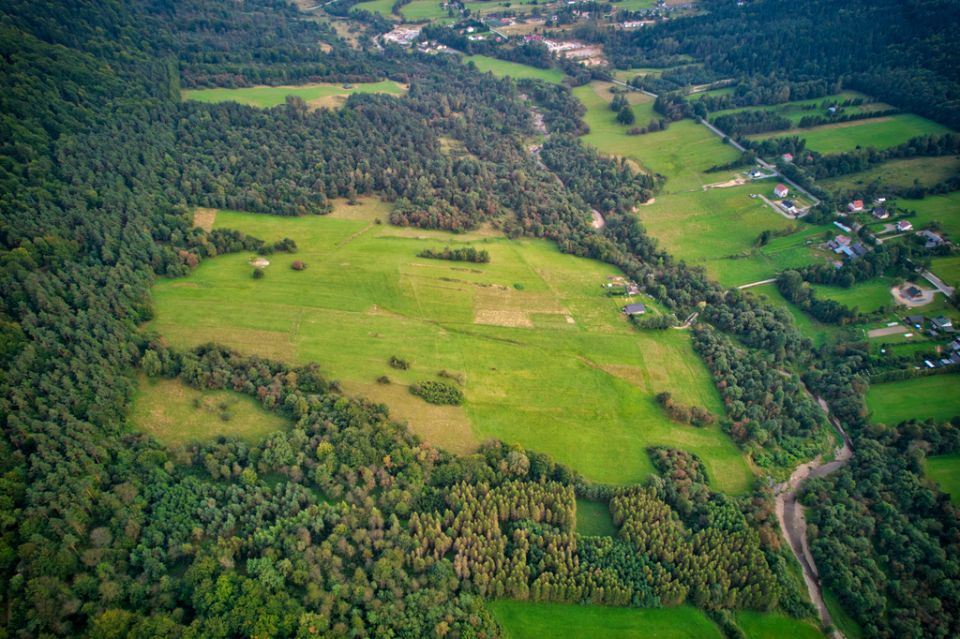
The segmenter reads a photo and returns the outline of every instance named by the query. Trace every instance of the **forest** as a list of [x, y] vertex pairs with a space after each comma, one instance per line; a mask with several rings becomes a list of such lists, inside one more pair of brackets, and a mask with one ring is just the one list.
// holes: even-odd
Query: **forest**
[[[493, 441], [462, 457], [427, 445], [379, 405], [348, 394], [315, 363], [300, 366], [241, 354], [214, 344], [180, 352], [141, 326], [152, 318], [150, 284], [158, 278], [180, 276], [220, 253], [296, 251], [296, 244], [192, 226], [192, 208], [202, 206], [290, 216], [327, 214], [331, 199], [376, 194], [391, 204], [393, 224], [462, 231], [487, 222], [510, 237], [547, 237], [565, 252], [597, 259], [619, 268], [670, 314], [702, 318], [692, 330], [695, 350], [710, 369], [727, 413], [719, 425], [763, 467], [781, 475], [824, 449], [830, 426], [815, 399], [822, 397], [853, 437], [858, 456], [845, 470], [809, 485], [811, 544], [825, 581], [870, 637], [960, 635], [960, 579], [957, 510], [921, 477], [925, 456], [960, 450], [957, 424], [868, 424], [863, 398], [875, 365], [861, 342], [814, 349], [785, 310], [721, 285], [663, 251], [629, 211], [655, 194], [664, 181], [594, 151], [569, 135], [584, 129], [567, 88], [498, 79], [442, 57], [348, 49], [329, 26], [304, 19], [283, 0], [210, 1], [114, 0], [94, 3], [12, 0], [0, 8], [5, 69], [0, 76], [0, 338], [0, 504], [0, 634], [12, 637], [497, 637], [503, 633], [484, 602], [493, 598], [648, 607], [689, 603], [726, 620], [731, 610], [780, 610], [798, 618], [812, 615], [777, 528], [772, 489], [760, 485], [738, 498], [713, 492], [701, 460], [673, 447], [647, 451], [659, 474], [638, 486], [594, 485], [540, 452]], [[247, 395], [291, 424], [256, 444], [226, 436], [170, 449], [130, 426], [127, 415], [139, 375]], [[917, 57], [906, 56], [881, 78], [864, 61], [887, 62], [899, 39], [917, 34], [878, 25], [873, 57], [826, 45], [831, 73], [849, 73], [884, 99], [955, 125], [955, 106], [930, 92], [952, 95], [954, 80], [931, 70], [916, 74]], [[662, 58], [688, 51], [709, 59], [708, 69], [752, 74], [752, 42], [731, 46], [732, 20], [722, 3], [705, 3], [719, 17], [609, 37], [624, 61], [651, 50]], [[272, 109], [181, 102], [178, 87], [364, 81], [386, 77], [411, 84], [407, 96], [353, 95], [340, 110], [312, 110], [296, 98]], [[618, 535], [590, 538], [575, 532], [577, 496], [608, 504]], [[535, 131], [522, 91], [541, 109], [552, 132], [537, 161], [520, 142]], [[424, 400], [455, 404], [463, 397], [452, 382], [424, 382], [416, 391]], [[926, 47], [952, 60], [936, 38], [951, 21], [918, 20]], [[789, 277], [788, 291], [829, 276], [811, 270]], [[440, 136], [460, 141], [469, 153], [456, 158], [442, 152]], [[806, 71], [785, 47], [768, 61]], [[748, 9], [759, 20], [784, 3], [770, 0]], [[603, 230], [590, 229], [590, 207], [607, 214]], [[670, 45], [662, 34], [689, 28], [684, 45]], [[672, 405], [677, 415], [705, 421], [698, 408]], [[846, 32], [834, 20], [824, 27], [824, 43]], [[925, 17], [936, 2], [915, 7]]]

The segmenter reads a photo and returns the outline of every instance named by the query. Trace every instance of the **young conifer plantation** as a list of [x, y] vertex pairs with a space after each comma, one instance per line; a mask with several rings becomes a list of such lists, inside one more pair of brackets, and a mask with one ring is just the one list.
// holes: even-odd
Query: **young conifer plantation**
[[[833, 298], [880, 281], [886, 290], [956, 257], [955, 217], [942, 213], [927, 227], [947, 240], [870, 241], [877, 224], [835, 217], [845, 205], [816, 182], [921, 157], [946, 163], [960, 148], [959, 6], [953, 0], [668, 2], [662, 8], [587, 2], [578, 14], [564, 2], [501, 8], [495, 23], [459, 3], [288, 2], [284, 0], [6, 0], [0, 14], [0, 639], [79, 637], [94, 639], [582, 636], [824, 636], [908, 638], [960, 636], [960, 521], [949, 475], [960, 448], [951, 330], [923, 319], [938, 356], [868, 339], [889, 317]], [[496, 380], [499, 349], [520, 348], [529, 362], [545, 356], [524, 335], [593, 335], [622, 330], [664, 347], [642, 353], [648, 368], [620, 365], [617, 340], [599, 356], [577, 346], [567, 356], [584, 375], [543, 391], [538, 437], [551, 438], [552, 395], [590, 407], [588, 374], [642, 389], [643, 409], [676, 438], [645, 449], [651, 473], [641, 480], [609, 485], [517, 438], [483, 438], [451, 453], [418, 430], [417, 415], [441, 415], [477, 436], [492, 408], [476, 399], [478, 370]], [[800, 233], [817, 257], [767, 274], [768, 295], [722, 285], [641, 222], [666, 212], [676, 194], [708, 197], [710, 183], [791, 150], [798, 159], [761, 164], [816, 201], [795, 229], [766, 231], [764, 246]], [[364, 234], [376, 234], [336, 269], [361, 273], [383, 303], [341, 322], [405, 321], [392, 293], [421, 308], [437, 297], [495, 300], [502, 315], [472, 313], [429, 325], [489, 345], [480, 364], [462, 353], [463, 369], [430, 369], [403, 350], [374, 356], [377, 326], [335, 348], [383, 372], [360, 383], [332, 376], [325, 358], [303, 360], [277, 338], [310, 339], [310, 321], [269, 331], [257, 323], [267, 308], [323, 305], [327, 255]], [[157, 330], [154, 284], [172, 282], [187, 306], [218, 286], [263, 302], [231, 318], [250, 338], [187, 345]], [[877, 119], [931, 131], [881, 148], [860, 145], [838, 153], [807, 152], [804, 130], [856, 127], [866, 99], [848, 97], [841, 117], [789, 105], [841, 94], [857, 91], [884, 101]], [[815, 247], [836, 218], [871, 251], [845, 263]], [[297, 222], [316, 215], [351, 222], [322, 250], [304, 244]], [[276, 222], [279, 235], [258, 237], [216, 222], [217, 211], [241, 211]], [[719, 489], [714, 458], [689, 451], [705, 441], [749, 477], [740, 491]], [[546, 272], [560, 258], [601, 265], [609, 279], [585, 284]], [[604, 60], [588, 66], [539, 43], [545, 37], [598, 47]], [[676, 188], [688, 143], [718, 159], [698, 157], [701, 188]], [[521, 309], [525, 299], [550, 299], [566, 286], [580, 295], [561, 312]], [[538, 37], [469, 37], [518, 18]], [[245, 100], [184, 100], [188, 88], [250, 91]], [[956, 318], [957, 296], [932, 291], [928, 317]], [[612, 104], [591, 112], [571, 89], [601, 85]], [[956, 192], [957, 177], [914, 185], [911, 197]], [[423, 30], [411, 47], [381, 37], [400, 22]], [[721, 258], [723, 268], [769, 254], [759, 245]], [[278, 299], [276, 285], [288, 277], [317, 289]], [[482, 73], [458, 54], [486, 56], [507, 73]], [[568, 458], [615, 446], [591, 435]], [[701, 124], [711, 122], [746, 148], [735, 152]], [[542, 281], [495, 275], [521, 262]], [[612, 130], [630, 148], [621, 155], [599, 147]], [[889, 399], [906, 380], [930, 395]], [[543, 262], [523, 261], [532, 243], [550, 244]], [[385, 246], [424, 241], [401, 260]], [[909, 418], [879, 420], [868, 391], [891, 413]], [[826, 325], [831, 338], [816, 341], [806, 328]], [[657, 362], [662, 353], [688, 352], [686, 361]], [[590, 132], [590, 117], [603, 118], [608, 130]], [[620, 312], [643, 300], [643, 317]], [[371, 201], [387, 214], [362, 217]], [[270, 91], [294, 88], [279, 104]], [[527, 79], [507, 77], [524, 64]], [[648, 19], [642, 29], [617, 24]], [[687, 393], [700, 376], [711, 383]]]

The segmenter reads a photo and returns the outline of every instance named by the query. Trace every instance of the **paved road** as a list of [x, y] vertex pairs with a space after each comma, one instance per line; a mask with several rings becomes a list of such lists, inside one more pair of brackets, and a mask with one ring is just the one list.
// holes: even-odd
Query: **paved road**
[[955, 291], [954, 287], [949, 286], [938, 277], [931, 272], [923, 269], [920, 274], [932, 284], [941, 292], [948, 297], [952, 297]]
[[746, 284], [736, 287], [741, 290], [750, 288], [762, 285], [776, 282], [776, 278], [767, 279]]
[[651, 92], [644, 89], [639, 89], [621, 81], [612, 78], [611, 82], [618, 85], [629, 89], [634, 91], [638, 91], [648, 96], [656, 98], [657, 94]]

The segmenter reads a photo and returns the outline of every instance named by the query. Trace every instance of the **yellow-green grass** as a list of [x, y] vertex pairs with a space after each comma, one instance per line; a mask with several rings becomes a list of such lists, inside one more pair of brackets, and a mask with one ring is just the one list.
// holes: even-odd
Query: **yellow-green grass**
[[704, 97], [716, 97], [728, 95], [732, 95], [737, 87], [731, 86], [727, 86], [703, 91], [699, 91], [688, 94], [685, 98], [688, 101], [692, 102]]
[[926, 474], [937, 483], [941, 491], [948, 494], [952, 503], [956, 505], [960, 503], [960, 453], [927, 457], [925, 465]]
[[370, 0], [354, 5], [352, 11], [366, 11], [372, 13], [379, 14], [384, 17], [390, 19], [397, 19], [392, 13], [392, 8], [396, 0]]
[[518, 15], [530, 13], [539, 6], [541, 9], [543, 4], [535, 4], [525, 1], [515, 1], [511, 2], [509, 7], [504, 7], [503, 3], [493, 0], [488, 1], [474, 0], [470, 0], [464, 3], [464, 7], [472, 12], [474, 17], [480, 15], [484, 16], [495, 13], [507, 11]]
[[605, 536], [614, 536], [617, 532], [607, 503], [577, 498], [576, 528], [577, 532], [584, 535]]
[[835, 325], [821, 323], [789, 302], [779, 291], [775, 282], [748, 289], [751, 293], [761, 296], [772, 305], [782, 307], [790, 313], [797, 327], [804, 336], [812, 340], [817, 347], [826, 343], [831, 342], [843, 335], [843, 329]]
[[960, 375], [952, 373], [871, 385], [866, 397], [867, 405], [871, 412], [871, 421], [891, 426], [910, 419], [934, 419], [940, 421], [945, 421], [960, 415]]
[[[884, 188], [906, 189], [918, 182], [921, 186], [928, 187], [943, 181], [960, 173], [960, 157], [953, 156], [943, 157], [924, 157], [893, 160], [881, 164], [865, 171], [839, 177], [817, 181], [820, 187], [829, 191], [842, 193], [864, 189], [875, 183]], [[903, 203], [904, 207], [908, 205], [907, 201]]]
[[[618, 311], [624, 300], [607, 297], [600, 285], [619, 272], [599, 262], [563, 255], [547, 241], [514, 241], [486, 232], [459, 235], [373, 223], [387, 215], [386, 205], [368, 200], [358, 208], [340, 204], [332, 216], [293, 218], [220, 211], [214, 228], [234, 228], [269, 241], [289, 236], [299, 243], [297, 255], [274, 254], [262, 280], [253, 280], [249, 254], [232, 254], [205, 261], [188, 278], [159, 281], [152, 291], [157, 317], [152, 326], [176, 346], [185, 347], [213, 340], [241, 350], [296, 362], [317, 361], [329, 376], [342, 380], [348, 390], [385, 403], [428, 441], [456, 452], [468, 452], [484, 439], [495, 438], [541, 450], [599, 482], [623, 483], [639, 482], [654, 472], [645, 448], [662, 443], [691, 451], [703, 458], [715, 489], [736, 494], [748, 489], [753, 478], [742, 455], [718, 426], [698, 429], [671, 423], [654, 403], [655, 394], [668, 389], [681, 401], [722, 413], [722, 404], [703, 363], [696, 356], [685, 331], [635, 331]], [[435, 377], [440, 369], [463, 374], [466, 401], [463, 407], [434, 407], [407, 393], [407, 384]], [[491, 263], [482, 265], [416, 258], [418, 251], [447, 245], [480, 247], [491, 254]], [[392, 370], [386, 363], [394, 354], [413, 363], [409, 371]], [[306, 261], [308, 269], [297, 273], [289, 267], [294, 259]], [[382, 374], [392, 378], [392, 385], [374, 383]]]
[[859, 282], [848, 288], [815, 284], [814, 288], [818, 297], [824, 299], [831, 299], [852, 309], [855, 308], [864, 313], [872, 312], [883, 307], [892, 308], [897, 304], [890, 291], [894, 284], [894, 279], [887, 277], [880, 277], [862, 282]]
[[651, 8], [656, 4], [655, 0], [622, 0], [616, 3], [615, 7], [619, 10], [628, 11], [632, 11]]
[[823, 588], [823, 597], [834, 624], [844, 635], [846, 639], [860, 639], [864, 636], [862, 629], [855, 619], [850, 616], [842, 606], [838, 598], [830, 589]]
[[928, 196], [919, 200], [899, 200], [898, 204], [901, 208], [915, 211], [917, 215], [910, 220], [916, 228], [921, 228], [929, 223], [936, 222], [944, 232], [948, 233], [954, 242], [960, 242], [960, 190], [948, 194]]
[[564, 76], [563, 72], [556, 68], [542, 69], [523, 64], [503, 60], [483, 55], [473, 55], [463, 57], [465, 63], [472, 62], [481, 73], [489, 72], [498, 77], [510, 77], [516, 79], [537, 79], [552, 83], [560, 83]]
[[752, 611], [741, 611], [735, 614], [737, 624], [749, 639], [782, 639], [788, 637], [792, 639], [824, 639], [824, 635], [818, 627], [807, 621], [795, 619], [778, 613], [763, 613]]
[[960, 288], [960, 256], [953, 256], [949, 257], [940, 257], [932, 259], [930, 270], [948, 284], [956, 288]]
[[448, 16], [447, 10], [443, 9], [439, 0], [414, 0], [408, 4], [403, 6], [400, 11], [404, 19], [410, 21], [416, 21], [440, 19]]
[[628, 82], [638, 76], [646, 76], [659, 77], [665, 70], [664, 68], [642, 67], [636, 67], [628, 69], [620, 69], [612, 71], [614, 79], [624, 82]]
[[525, 602], [501, 600], [487, 603], [503, 630], [507, 639], [545, 639], [549, 638], [612, 639], [634, 638], [639, 639], [721, 639], [723, 635], [702, 611], [687, 606], [674, 608], [650, 609], [640, 609]]
[[733, 172], [709, 174], [702, 173], [708, 168], [730, 162], [738, 157], [738, 152], [704, 127], [688, 119], [671, 123], [666, 131], [634, 136], [627, 135], [627, 131], [634, 126], [643, 127], [652, 119], [661, 117], [653, 111], [653, 98], [638, 92], [629, 92], [627, 96], [636, 117], [636, 125], [626, 126], [616, 122], [616, 114], [608, 107], [614, 95], [609, 91], [612, 84], [596, 81], [577, 88], [572, 92], [588, 107], [584, 119], [591, 131], [583, 137], [584, 142], [607, 154], [629, 158], [651, 171], [665, 175], [669, 178], [661, 194], [701, 188], [703, 185], [727, 179]]
[[231, 436], [253, 443], [274, 432], [286, 427], [287, 423], [283, 418], [262, 408], [256, 399], [229, 391], [196, 390], [176, 380], [162, 379], [149, 379], [144, 377], [140, 379], [131, 409], [130, 420], [134, 427], [151, 435], [161, 443], [172, 446], [212, 439], [218, 435]]
[[818, 227], [805, 227], [795, 233], [774, 239], [762, 248], [756, 247], [757, 238], [764, 230], [781, 231], [798, 224], [781, 216], [759, 198], [751, 198], [749, 194], [770, 191], [773, 182], [761, 181], [734, 187], [703, 190], [659, 196], [653, 204], [639, 208], [638, 215], [650, 233], [672, 254], [688, 263], [703, 266], [710, 277], [727, 286], [736, 286], [774, 277], [783, 270], [811, 263], [819, 259], [807, 243], [824, 231]]
[[897, 115], [838, 123], [803, 129], [793, 129], [748, 137], [752, 139], [762, 139], [796, 135], [806, 140], [807, 148], [825, 154], [839, 153], [861, 147], [889, 148], [903, 143], [914, 137], [930, 134], [948, 133], [949, 129], [935, 122], [914, 114], [899, 114]]
[[[824, 97], [795, 101], [774, 105], [749, 106], [723, 110], [711, 113], [711, 118], [718, 116], [747, 111], [772, 111], [788, 119], [795, 125], [805, 116], [826, 115], [824, 111], [818, 108], [810, 109], [811, 106], [817, 107], [826, 101], [839, 101], [851, 99], [859, 99], [870, 100], [870, 96], [854, 91], [843, 91], [843, 92]], [[892, 109], [891, 105], [875, 102], [869, 102], [865, 105], [845, 107], [845, 114], [854, 114]], [[690, 96], [696, 98], [698, 94]]]
[[316, 106], [335, 106], [354, 93], [381, 93], [400, 95], [407, 91], [403, 85], [388, 80], [371, 83], [357, 83], [345, 89], [345, 84], [317, 83], [295, 86], [262, 86], [239, 88], [220, 88], [183, 90], [182, 95], [183, 99], [211, 103], [232, 101], [252, 106], [265, 108], [283, 104], [289, 95], [299, 96], [309, 104]]

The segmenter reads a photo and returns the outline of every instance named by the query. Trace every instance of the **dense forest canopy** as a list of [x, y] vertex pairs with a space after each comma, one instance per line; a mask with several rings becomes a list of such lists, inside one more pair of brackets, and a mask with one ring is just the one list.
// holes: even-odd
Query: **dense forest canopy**
[[[567, 88], [493, 78], [444, 57], [348, 49], [329, 26], [305, 19], [283, 0], [54, 2], [12, 0], [0, 8], [0, 138], [0, 598], [0, 635], [14, 637], [496, 637], [502, 633], [483, 601], [492, 598], [629, 606], [696, 605], [728, 624], [732, 609], [778, 610], [802, 619], [812, 614], [777, 529], [772, 490], [765, 484], [736, 499], [713, 492], [701, 460], [673, 447], [647, 451], [659, 475], [636, 487], [594, 485], [538, 451], [491, 441], [473, 455], [455, 456], [427, 445], [378, 405], [347, 395], [314, 364], [299, 366], [247, 356], [213, 344], [179, 352], [141, 326], [152, 316], [148, 287], [157, 277], [180, 276], [216, 255], [249, 250], [295, 250], [295, 245], [191, 226], [195, 206], [235, 207], [273, 215], [326, 214], [332, 198], [375, 194], [392, 204], [392, 223], [459, 231], [487, 223], [511, 237], [549, 237], [563, 251], [612, 263], [677, 318], [700, 314], [692, 342], [713, 375], [726, 410], [719, 424], [764, 470], [782, 473], [824, 449], [832, 435], [814, 396], [822, 397], [862, 451], [851, 467], [810, 487], [814, 552], [830, 585], [870, 637], [955, 636], [960, 632], [960, 532], [955, 509], [922, 478], [925, 455], [958, 450], [960, 438], [951, 424], [868, 425], [862, 396], [877, 365], [860, 342], [813, 349], [786, 312], [741, 291], [725, 289], [661, 249], [631, 211], [661, 188], [664, 180], [597, 153], [569, 134], [584, 132], [583, 111]], [[708, 14], [609, 39], [612, 58], [625, 61], [692, 54], [717, 73], [843, 76], [906, 109], [925, 101], [928, 115], [954, 124], [955, 53], [939, 37], [956, 31], [948, 3], [843, 3], [765, 1], [747, 4], [707, 2]], [[139, 376], [175, 378], [197, 389], [223, 389], [251, 396], [291, 425], [255, 444], [227, 436], [172, 449], [131, 428], [127, 413]], [[385, 76], [411, 84], [405, 96], [355, 95], [340, 110], [308, 109], [300, 99], [264, 111], [234, 104], [180, 103], [179, 86], [374, 80]], [[575, 530], [577, 496], [608, 504], [619, 534], [587, 538]], [[535, 157], [523, 144], [536, 131], [523, 90], [554, 135]], [[812, 269], [785, 277], [783, 290], [800, 298], [804, 280], [821, 281], [829, 275]], [[446, 383], [417, 389], [440, 403], [459, 403], [459, 389]], [[464, 156], [443, 153], [441, 136], [463, 144]], [[602, 231], [589, 227], [591, 207], [607, 216]], [[938, 63], [918, 75], [919, 52]], [[862, 51], [841, 45], [855, 28]]]

